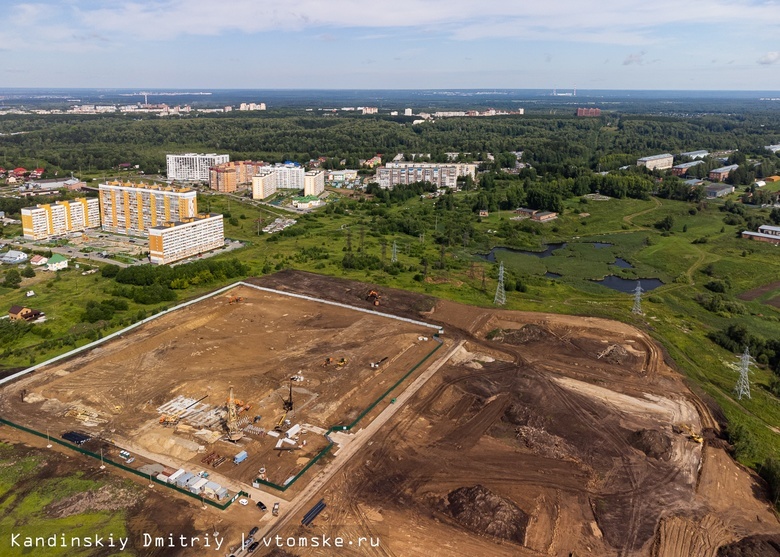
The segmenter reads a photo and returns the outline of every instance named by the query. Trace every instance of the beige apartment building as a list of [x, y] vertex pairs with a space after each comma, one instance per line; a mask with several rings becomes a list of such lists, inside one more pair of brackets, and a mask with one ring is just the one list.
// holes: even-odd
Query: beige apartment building
[[32, 240], [44, 240], [49, 238], [100, 226], [100, 211], [98, 198], [79, 198], [74, 200], [60, 201], [53, 204], [41, 204], [31, 207], [21, 209], [21, 216], [24, 238]]
[[143, 236], [147, 236], [149, 229], [167, 222], [178, 221], [197, 215], [197, 193], [194, 189], [114, 181], [99, 185], [99, 194], [100, 212], [103, 230], [116, 233]]
[[167, 264], [225, 246], [224, 245], [224, 227], [222, 214], [201, 214], [186, 218], [177, 222], [167, 222], [157, 226], [150, 227], [148, 231], [149, 239], [150, 262], [154, 264]]

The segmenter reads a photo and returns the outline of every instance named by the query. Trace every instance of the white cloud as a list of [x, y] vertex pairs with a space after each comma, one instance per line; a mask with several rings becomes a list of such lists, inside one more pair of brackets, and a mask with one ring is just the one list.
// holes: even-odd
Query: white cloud
[[96, 8], [87, 7], [82, 0], [73, 0], [73, 14], [78, 25], [88, 26], [105, 31], [121, 31], [145, 39], [173, 38], [184, 34], [217, 35], [228, 32], [257, 33], [271, 30], [292, 31], [310, 28], [417, 29], [462, 40], [497, 37], [596, 42], [611, 44], [642, 44], [650, 41], [669, 24], [695, 24], [699, 29], [710, 24], [736, 26], [743, 24], [753, 27], [780, 24], [780, 0], [768, 0], [760, 4], [747, 0], [691, 0], [683, 3], [673, 0], [551, 0], [545, 2], [508, 2], [501, 0], [374, 0], [368, 10], [363, 0], [223, 0], [217, 5], [211, 0], [140, 0], [105, 3]]
[[644, 51], [637, 53], [632, 53], [627, 56], [623, 62], [623, 65], [644, 65], [645, 63], [644, 57], [645, 53]]
[[765, 65], [771, 65], [780, 62], [780, 52], [776, 51], [769, 51], [758, 60], [758, 64]]

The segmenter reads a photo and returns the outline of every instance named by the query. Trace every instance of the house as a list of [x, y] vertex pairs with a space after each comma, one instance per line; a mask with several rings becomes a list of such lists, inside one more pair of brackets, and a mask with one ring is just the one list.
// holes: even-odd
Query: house
[[8, 315], [11, 320], [17, 320], [34, 321], [44, 313], [41, 311], [22, 306], [14, 305], [9, 309]]
[[759, 227], [758, 232], [746, 231], [742, 231], [742, 238], [747, 238], [752, 240], [766, 242], [774, 244], [780, 244], [780, 226], [763, 225]]
[[734, 164], [711, 170], [708, 175], [710, 180], [718, 182], [722, 182], [724, 180], [735, 170], [740, 166], [736, 164]]
[[713, 198], [722, 197], [729, 194], [734, 192], [734, 186], [726, 184], [713, 184], [704, 187], [707, 198]]
[[764, 178], [767, 183], [772, 182], [776, 182], [780, 181], [780, 176], [774, 175], [772, 176]]
[[517, 209], [514, 211], [517, 215], [518, 213], [519, 218], [532, 218], [538, 211], [536, 210], [522, 207]]
[[479, 217], [488, 217], [489, 215], [489, 211], [485, 210], [480, 210], [479, 213]]
[[766, 186], [766, 181], [761, 180], [757, 180], [753, 185], [754, 187], [759, 188]]
[[558, 212], [539, 211], [534, 214], [531, 219], [538, 222], [547, 222], [558, 219]]
[[698, 178], [691, 178], [693, 179], [688, 179], [684, 181], [684, 183], [692, 187], [704, 185], [705, 183], [706, 182], [702, 179]]
[[0, 263], [11, 264], [17, 264], [24, 263], [28, 258], [27, 254], [23, 252], [15, 250], [10, 250], [4, 254], [0, 254]]
[[48, 260], [46, 269], [49, 271], [55, 271], [62, 270], [68, 267], [68, 260], [63, 256], [59, 254], [55, 254], [50, 258]]
[[36, 266], [44, 265], [48, 260], [46, 257], [39, 255], [34, 255], [30, 260], [30, 264]]
[[16, 167], [12, 172], [17, 178], [24, 177], [28, 172], [25, 168], [21, 167]]

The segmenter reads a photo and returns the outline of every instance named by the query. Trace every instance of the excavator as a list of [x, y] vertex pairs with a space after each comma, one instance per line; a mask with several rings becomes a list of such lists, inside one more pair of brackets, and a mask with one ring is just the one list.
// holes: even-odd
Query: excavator
[[381, 296], [377, 290], [376, 290], [371, 289], [368, 293], [366, 297], [366, 300], [370, 302], [375, 306], [380, 306], [380, 302]]
[[703, 441], [703, 437], [700, 435], [694, 432], [690, 425], [684, 424], [677, 424], [673, 426], [673, 430], [675, 433], [684, 434], [691, 440], [702, 445]]

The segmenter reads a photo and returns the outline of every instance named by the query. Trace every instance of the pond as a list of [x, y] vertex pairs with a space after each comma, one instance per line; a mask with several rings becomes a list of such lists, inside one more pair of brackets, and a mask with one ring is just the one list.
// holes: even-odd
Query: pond
[[[637, 285], [637, 279], [627, 279], [612, 275], [607, 275], [604, 279], [592, 281], [614, 290], [626, 293], [633, 293]], [[640, 279], [639, 283], [645, 292], [653, 290], [665, 284], [658, 279], [651, 278]]]
[[556, 279], [562, 277], [563, 275], [557, 273], [551, 272], [546, 272], [544, 276], [547, 278], [554, 279]]
[[598, 242], [587, 242], [592, 245], [597, 249], [607, 248], [608, 247], [612, 247], [613, 245], [612, 243]]
[[627, 268], [629, 269], [634, 267], [629, 263], [629, 262], [624, 259], [620, 258], [616, 258], [615, 262], [611, 264], [621, 268]]
[[506, 252], [516, 254], [521, 254], [533, 256], [540, 258], [545, 258], [551, 256], [552, 252], [566, 247], [567, 243], [552, 243], [546, 245], [545, 251], [535, 251], [523, 250], [505, 247], [496, 247], [486, 254], [477, 254], [477, 256], [491, 262], [496, 262], [496, 253]]

